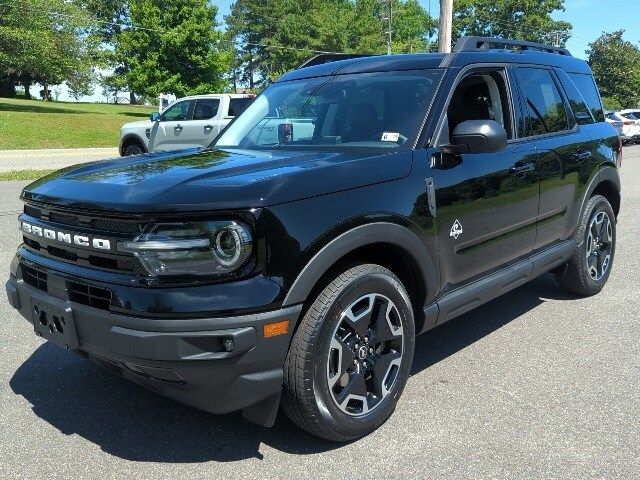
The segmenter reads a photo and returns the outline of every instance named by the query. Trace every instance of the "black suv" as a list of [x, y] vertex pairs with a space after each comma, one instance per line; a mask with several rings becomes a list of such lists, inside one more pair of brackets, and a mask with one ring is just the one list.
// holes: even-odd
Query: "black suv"
[[241, 410], [246, 419], [265, 425], [273, 424], [279, 405], [301, 427], [324, 438], [343, 441], [369, 434], [390, 416], [410, 374], [416, 336], [551, 270], [562, 287], [578, 295], [594, 295], [602, 289], [612, 269], [620, 194], [621, 148], [616, 130], [605, 122], [600, 98], [588, 65], [562, 49], [524, 42], [474, 37], [460, 39], [453, 53], [355, 57], [318, 56], [270, 86], [218, 138], [210, 148], [109, 160], [61, 170], [23, 189], [25, 207], [19, 219], [23, 237], [6, 286], [10, 303], [32, 324], [36, 333], [155, 391], [214, 414]]

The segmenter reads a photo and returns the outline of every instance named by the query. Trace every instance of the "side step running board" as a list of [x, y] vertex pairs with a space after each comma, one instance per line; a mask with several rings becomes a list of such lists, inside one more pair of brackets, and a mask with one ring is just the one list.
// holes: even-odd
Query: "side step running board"
[[575, 244], [574, 240], [567, 240], [515, 264], [446, 294], [435, 302], [424, 309], [425, 317], [424, 328], [418, 333], [422, 333], [469, 311], [476, 307], [493, 299], [551, 270], [567, 261], [571, 256], [574, 250]]

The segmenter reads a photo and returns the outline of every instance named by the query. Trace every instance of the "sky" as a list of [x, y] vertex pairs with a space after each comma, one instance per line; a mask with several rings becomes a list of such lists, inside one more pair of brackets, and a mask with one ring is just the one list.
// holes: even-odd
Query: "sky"
[[[565, 12], [556, 12], [552, 15], [554, 19], [569, 21], [573, 26], [572, 36], [567, 43], [567, 47], [574, 56], [585, 59], [588, 45], [604, 31], [609, 32], [620, 29], [626, 30], [623, 38], [640, 45], [640, 0], [565, 0]], [[222, 23], [224, 16], [229, 14], [229, 9], [234, 0], [213, 1], [219, 8], [218, 21]], [[432, 16], [436, 17], [439, 12], [439, 0], [418, 0], [426, 10], [431, 10]], [[94, 95], [82, 98], [81, 101], [104, 101], [100, 87], [96, 87]], [[72, 100], [68, 95], [64, 85], [60, 90], [59, 100]], [[32, 86], [32, 94], [37, 97], [39, 88]]]

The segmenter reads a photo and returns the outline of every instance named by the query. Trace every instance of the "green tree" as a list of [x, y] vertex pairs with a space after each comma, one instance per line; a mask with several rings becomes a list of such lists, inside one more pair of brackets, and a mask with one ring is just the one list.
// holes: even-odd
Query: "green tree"
[[609, 33], [604, 33], [589, 45], [588, 56], [588, 61], [593, 71], [602, 96], [608, 99], [610, 106], [615, 105], [630, 107], [638, 106], [640, 102], [640, 49], [634, 44], [623, 39], [624, 30], [620, 30]]
[[217, 7], [206, 0], [129, 0], [130, 22], [137, 28], [126, 28], [114, 35], [116, 67], [116, 73], [124, 76], [127, 85], [137, 92], [154, 97], [163, 92], [170, 92], [180, 96], [225, 90], [229, 85], [228, 73], [231, 66], [232, 54], [225, 47], [223, 40], [224, 34], [217, 27], [216, 19]]
[[570, 36], [572, 26], [569, 22], [552, 20], [551, 14], [556, 11], [564, 11], [564, 0], [454, 0], [453, 41], [464, 35], [472, 35], [509, 38], [532, 41], [543, 43], [557, 43], [563, 47]]
[[82, 69], [73, 73], [67, 78], [66, 82], [70, 95], [78, 101], [83, 96], [91, 96], [94, 92], [94, 84], [97, 78], [97, 77], [91, 68]]
[[[231, 39], [236, 49], [235, 63], [238, 79], [253, 88], [256, 83], [264, 84], [274, 80], [287, 71], [297, 67], [305, 60], [320, 52], [361, 53], [386, 53], [388, 25], [384, 15], [388, 13], [388, 4], [379, 0], [299, 0], [295, 1], [277, 0], [237, 0], [231, 7], [231, 14], [225, 18]], [[417, 0], [393, 0], [392, 44], [394, 53], [427, 50], [428, 34], [435, 24]]]
[[81, 35], [91, 20], [75, 5], [64, 0], [24, 0], [20, 2], [8, 3], [0, 3], [0, 69], [3, 85], [0, 89], [4, 94], [15, 95], [15, 84], [24, 86], [25, 93], [29, 98], [29, 87], [37, 81], [44, 86], [45, 98], [50, 99], [48, 86], [58, 84], [87, 67], [87, 59], [91, 58], [95, 44], [90, 37]]

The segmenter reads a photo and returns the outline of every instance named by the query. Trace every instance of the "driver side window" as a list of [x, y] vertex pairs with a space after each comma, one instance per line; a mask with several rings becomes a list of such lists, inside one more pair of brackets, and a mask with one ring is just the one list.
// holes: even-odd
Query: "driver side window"
[[514, 139], [511, 121], [511, 114], [503, 70], [496, 70], [471, 73], [459, 82], [451, 98], [447, 112], [447, 120], [441, 138], [441, 144], [451, 143], [451, 136], [458, 125], [467, 120], [493, 120], [503, 126], [507, 132], [507, 139]]
[[192, 101], [187, 100], [185, 101], [177, 102], [162, 113], [161, 117], [161, 121], [186, 121], [189, 117], [189, 113]]

